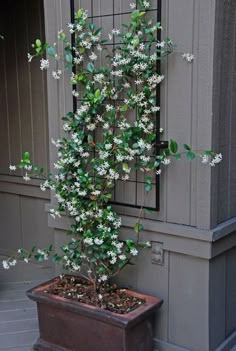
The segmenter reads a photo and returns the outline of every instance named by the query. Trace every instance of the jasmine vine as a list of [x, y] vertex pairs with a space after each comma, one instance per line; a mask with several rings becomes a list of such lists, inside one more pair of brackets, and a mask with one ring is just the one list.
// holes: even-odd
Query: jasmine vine
[[[160, 154], [156, 154], [156, 115], [160, 110], [156, 98], [156, 90], [165, 78], [159, 70], [159, 62], [174, 51], [174, 46], [170, 38], [166, 38], [161, 41], [157, 40], [157, 32], [162, 30], [161, 24], [146, 18], [146, 11], [150, 5], [148, 1], [140, 0], [138, 9], [135, 3], [130, 4], [132, 11], [130, 24], [123, 24], [124, 32], [114, 28], [107, 38], [111, 41], [114, 36], [119, 37], [120, 44], [114, 52], [107, 49], [106, 41], [101, 39], [101, 30], [87, 20], [88, 13], [80, 8], [75, 15], [75, 22], [68, 24], [69, 32], [76, 37], [73, 46], [63, 30], [58, 31], [58, 38], [64, 45], [64, 56], [59, 55], [55, 45], [43, 43], [38, 38], [33, 45], [34, 53], [27, 56], [29, 62], [41, 55], [40, 70], [50, 70], [50, 60], [63, 61], [67, 70], [74, 69], [69, 82], [78, 89], [72, 91], [73, 97], [80, 97], [81, 103], [75, 112], [70, 112], [63, 117], [64, 136], [51, 142], [57, 147], [58, 158], [54, 165], [57, 174], [47, 176], [40, 187], [43, 192], [51, 188], [57, 199], [57, 207], [50, 210], [50, 215], [55, 218], [67, 215], [72, 219], [71, 229], [67, 234], [70, 240], [61, 247], [61, 252], [53, 254], [53, 260], [62, 264], [65, 269], [72, 272], [82, 272], [94, 285], [96, 289], [102, 284], [119, 273], [138, 253], [140, 247], [150, 247], [151, 243], [140, 243], [139, 234], [143, 227], [141, 223], [142, 211], [134, 228], [138, 240], [128, 239], [123, 241], [119, 239], [119, 230], [121, 226], [121, 219], [110, 204], [114, 185], [117, 180], [128, 181], [132, 167], [147, 174], [145, 178], [145, 189], [148, 193], [152, 188], [153, 177], [161, 174], [162, 167], [168, 166], [173, 159], [180, 160], [184, 155], [190, 160], [200, 158], [202, 163], [214, 166], [222, 160], [222, 155], [209, 150], [195, 151], [185, 143], [181, 152], [177, 141], [171, 139], [168, 146]], [[17, 255], [2, 262], [5, 269], [15, 265], [18, 259], [28, 261], [33, 258], [39, 261], [47, 260], [52, 253], [52, 246], [44, 249], [33, 247], [30, 251], [20, 248]], [[11, 165], [9, 170], [14, 171], [18, 168], [25, 170], [24, 178], [27, 182], [33, 177], [45, 177], [44, 169], [32, 164], [29, 153], [25, 152], [18, 166]], [[109, 65], [100, 66], [97, 61], [102, 50], [107, 50]], [[52, 77], [56, 80], [60, 79], [62, 70], [52, 71]], [[190, 62], [194, 60], [193, 54], [182, 54], [183, 58]], [[137, 111], [137, 118], [133, 121], [130, 117], [130, 111]], [[45, 51], [49, 58], [44, 58]]]

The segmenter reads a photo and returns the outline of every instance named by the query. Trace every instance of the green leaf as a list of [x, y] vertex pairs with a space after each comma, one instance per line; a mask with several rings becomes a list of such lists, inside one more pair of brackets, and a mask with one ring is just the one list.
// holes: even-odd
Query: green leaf
[[22, 158], [24, 162], [28, 162], [30, 157], [30, 156], [29, 152], [24, 152], [23, 157]]
[[176, 152], [177, 154], [178, 149], [178, 145], [176, 141], [171, 139], [169, 144], [170, 150], [171, 152], [175, 154]]
[[172, 156], [177, 160], [180, 160], [181, 158], [181, 154], [177, 153]]
[[186, 155], [187, 159], [191, 161], [191, 160], [195, 159], [196, 156], [195, 153], [194, 153], [191, 151], [189, 151]]
[[184, 149], [188, 151], [192, 150], [191, 149], [191, 147], [189, 145], [185, 144], [183, 144]]
[[145, 189], [148, 193], [152, 188], [152, 184], [146, 184], [145, 187]]
[[41, 41], [42, 40], [38, 39], [36, 41], [36, 45], [37, 47], [41, 47], [42, 46]]
[[94, 23], [90, 23], [89, 25], [89, 29], [92, 31], [94, 31], [95, 27], [95, 24]]
[[47, 48], [47, 51], [50, 56], [55, 57], [56, 53], [55, 48], [50, 46], [50, 47]]
[[88, 63], [87, 67], [87, 71], [91, 73], [95, 72], [94, 71], [94, 67], [93, 63], [89, 62], [91, 63]]
[[143, 225], [139, 223], [136, 223], [134, 226], [134, 230], [137, 234], [141, 231], [143, 230]]
[[67, 53], [65, 56], [65, 58], [66, 62], [71, 63], [72, 63], [73, 59], [72, 55], [70, 54], [72, 53]]
[[213, 152], [212, 150], [206, 150], [205, 149], [204, 154], [208, 156], [212, 156]]
[[89, 134], [88, 137], [88, 141], [89, 143], [93, 142], [93, 136]]
[[152, 182], [152, 177], [151, 176], [147, 176], [145, 177], [145, 181], [147, 184], [151, 184]]
[[126, 163], [122, 163], [122, 167], [123, 171], [127, 171], [129, 169], [129, 165]]
[[99, 98], [101, 96], [101, 92], [98, 88], [95, 92], [95, 98]]
[[83, 11], [84, 10], [80, 9], [75, 13], [75, 18], [78, 19], [80, 19], [83, 13]]
[[150, 214], [156, 214], [157, 212], [156, 211], [145, 208], [143, 209], [145, 213]]
[[121, 106], [120, 109], [121, 112], [126, 112], [128, 110], [128, 106], [129, 105], [125, 104]]

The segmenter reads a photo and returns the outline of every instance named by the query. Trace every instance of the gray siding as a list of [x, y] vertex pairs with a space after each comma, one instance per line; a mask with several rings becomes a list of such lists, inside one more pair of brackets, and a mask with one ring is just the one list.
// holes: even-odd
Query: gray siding
[[29, 151], [33, 162], [48, 167], [49, 161], [48, 150], [48, 125], [46, 76], [39, 70], [39, 59], [30, 65], [27, 60], [27, 53], [32, 50], [31, 43], [40, 37], [44, 37], [44, 27], [43, 2], [39, 0], [32, 1], [28, 0], [6, 2], [1, 5], [0, 21], [1, 25], [0, 31], [6, 39], [0, 42], [0, 234], [0, 243], [1, 251], [8, 253], [13, 251], [22, 246], [29, 247], [37, 242], [44, 247], [52, 241], [52, 230], [47, 227], [47, 216], [44, 209], [45, 205], [49, 200], [49, 193], [42, 193], [39, 188], [39, 181], [33, 181], [27, 184], [21, 177], [21, 171], [9, 172], [9, 165], [19, 163], [23, 151]]
[[214, 69], [214, 86], [213, 115], [214, 129], [213, 129], [215, 145], [223, 155], [223, 161], [221, 166], [215, 172], [214, 187], [215, 185], [215, 194], [213, 198], [214, 218], [215, 223], [220, 223], [236, 215], [236, 165], [235, 160], [236, 148], [235, 144], [236, 130], [236, 121], [235, 117], [236, 109], [236, 82], [235, 84], [236, 73], [236, 5], [235, 1], [231, 0], [222, 1], [218, 0], [216, 10], [216, 25], [215, 46]]

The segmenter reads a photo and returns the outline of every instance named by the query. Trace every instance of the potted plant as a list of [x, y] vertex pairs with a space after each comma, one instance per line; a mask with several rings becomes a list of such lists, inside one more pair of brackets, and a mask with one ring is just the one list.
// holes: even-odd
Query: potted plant
[[[184, 144], [183, 152], [179, 152], [179, 146], [175, 140], [170, 140], [166, 148], [157, 154], [155, 119], [160, 108], [157, 104], [156, 93], [157, 86], [163, 81], [164, 76], [160, 74], [160, 60], [173, 52], [174, 46], [169, 38], [159, 41], [156, 34], [162, 29], [160, 24], [147, 19], [146, 10], [149, 6], [149, 1], [140, 0], [138, 8], [132, 3], [131, 24], [124, 24], [124, 34], [118, 29], [113, 29], [108, 39], [118, 36], [120, 40], [120, 45], [110, 52], [104, 46], [105, 42], [101, 38], [101, 29], [87, 21], [87, 12], [80, 8], [75, 14], [75, 22], [68, 24], [69, 30], [74, 37], [73, 44], [67, 37], [64, 31], [59, 31], [58, 36], [65, 48], [63, 57], [58, 54], [56, 47], [37, 39], [33, 47], [35, 51], [34, 55], [28, 54], [29, 62], [37, 56], [41, 56], [40, 69], [45, 70], [50, 68], [50, 61], [43, 56], [46, 51], [48, 56], [58, 61], [64, 61], [66, 69], [73, 70], [71, 81], [74, 96], [80, 96], [81, 103], [76, 110], [63, 117], [65, 135], [53, 142], [58, 149], [58, 160], [54, 165], [56, 170], [55, 174], [45, 175], [44, 169], [32, 164], [29, 153], [25, 152], [18, 166], [10, 166], [11, 170], [18, 168], [25, 170], [24, 178], [27, 182], [33, 176], [47, 178], [41, 185], [41, 190], [51, 189], [58, 201], [57, 207], [51, 209], [50, 213], [53, 218], [66, 214], [71, 220], [71, 230], [67, 234], [70, 238], [61, 248], [61, 253], [54, 253], [52, 246], [42, 249], [35, 247], [28, 251], [20, 247], [16, 256], [3, 261], [3, 266], [7, 269], [15, 265], [19, 258], [27, 262], [33, 258], [39, 261], [47, 260], [51, 254], [53, 261], [61, 264], [64, 270], [74, 275], [62, 275], [29, 291], [28, 296], [37, 302], [40, 328], [40, 338], [34, 346], [36, 350], [97, 350], [144, 350], [152, 350], [151, 318], [155, 309], [161, 305], [161, 299], [118, 289], [110, 281], [138, 254], [139, 247], [150, 247], [150, 242], [142, 243], [139, 239], [139, 233], [143, 228], [141, 219], [144, 208], [140, 209], [140, 215], [134, 228], [138, 239], [119, 240], [120, 218], [110, 203], [115, 180], [128, 181], [132, 166], [145, 173], [145, 192], [151, 191], [153, 176], [160, 175], [162, 166], [166, 166], [174, 159], [180, 160], [184, 154], [190, 161], [199, 156], [202, 162], [213, 166], [221, 161], [222, 155], [209, 150], [196, 152], [188, 145]], [[99, 66], [97, 60], [101, 50], [106, 50], [109, 61], [109, 65]], [[137, 110], [137, 118], [133, 122], [129, 117], [129, 112]], [[54, 79], [60, 79], [62, 70], [51, 72]], [[183, 58], [190, 62], [195, 58], [190, 54], [183, 54]]]

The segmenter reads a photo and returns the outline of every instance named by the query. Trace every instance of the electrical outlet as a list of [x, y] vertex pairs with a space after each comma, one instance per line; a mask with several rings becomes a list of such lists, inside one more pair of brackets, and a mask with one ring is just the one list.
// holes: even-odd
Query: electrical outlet
[[157, 242], [152, 242], [151, 256], [151, 260], [153, 264], [163, 265], [164, 263], [164, 256], [163, 243]]

